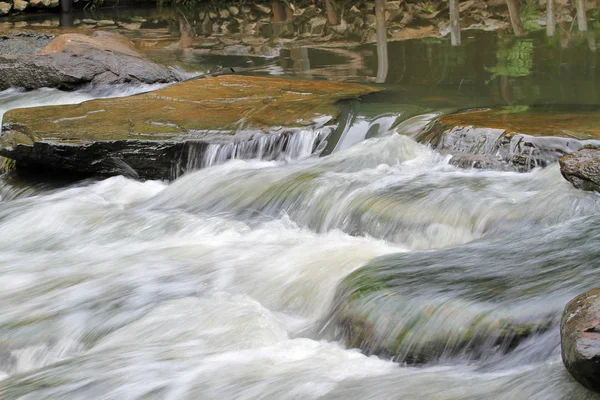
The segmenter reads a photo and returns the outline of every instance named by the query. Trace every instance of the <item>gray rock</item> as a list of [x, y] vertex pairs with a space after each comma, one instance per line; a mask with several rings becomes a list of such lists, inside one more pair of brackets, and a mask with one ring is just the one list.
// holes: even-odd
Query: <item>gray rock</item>
[[562, 176], [574, 185], [574, 187], [584, 190], [600, 192], [600, 149], [583, 149], [563, 157], [559, 160]]
[[585, 126], [565, 123], [568, 117], [573, 120], [589, 122], [597, 113], [589, 111], [575, 113], [568, 110], [559, 110], [551, 115], [542, 110], [533, 108], [522, 112], [507, 114], [500, 110], [487, 109], [477, 110], [470, 110], [444, 116], [428, 125], [416, 135], [416, 141], [430, 145], [443, 154], [452, 155], [451, 163], [463, 167], [471, 167], [528, 171], [536, 167], [544, 167], [557, 161], [562, 157], [598, 142], [599, 138], [596, 133]]
[[0, 36], [0, 54], [27, 54], [39, 52], [54, 39], [54, 35], [42, 34], [38, 34], [30, 32], [21, 32], [17, 33], [13, 33], [5, 36]]
[[183, 76], [176, 71], [141, 58], [119, 35], [110, 36], [107, 32], [98, 32], [91, 38], [80, 35], [62, 35], [49, 44], [41, 54], [0, 55], [0, 91], [12, 87], [21, 87], [27, 89], [35, 89], [43, 87], [54, 87], [64, 89], [73, 89], [90, 84], [94, 86], [123, 83], [164, 83], [182, 80]]
[[564, 365], [572, 376], [586, 388], [600, 392], [600, 287], [581, 294], [569, 302], [564, 310], [561, 322], [561, 352]]
[[97, 26], [99, 27], [103, 27], [115, 25], [115, 22], [111, 20], [101, 20], [97, 21]]

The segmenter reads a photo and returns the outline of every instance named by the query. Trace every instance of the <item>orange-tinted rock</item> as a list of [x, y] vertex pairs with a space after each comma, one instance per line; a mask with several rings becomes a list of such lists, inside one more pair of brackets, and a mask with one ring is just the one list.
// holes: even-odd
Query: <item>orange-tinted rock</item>
[[141, 58], [141, 54], [136, 51], [133, 43], [128, 39], [122, 35], [110, 32], [97, 31], [92, 37], [75, 33], [64, 34], [57, 37], [48, 44], [40, 53], [43, 54], [51, 54], [65, 51], [69, 51], [75, 53], [81, 53], [91, 49], [95, 49], [103, 51], [107, 51]]
[[174, 167], [190, 141], [202, 152], [201, 144], [230, 142], [241, 139], [232, 135], [239, 129], [265, 131], [272, 127], [292, 128], [310, 125], [318, 118], [320, 124], [338, 115], [337, 100], [357, 97], [377, 90], [364, 85], [327, 82], [303, 81], [228, 75], [218, 77], [193, 80], [174, 85], [157, 91], [129, 97], [88, 101], [77, 105], [53, 106], [12, 110], [5, 114], [3, 132], [0, 138], [0, 154], [17, 161], [18, 168], [26, 165], [87, 174], [112, 175], [120, 172], [111, 159], [116, 158], [128, 165], [142, 178], [170, 178]]

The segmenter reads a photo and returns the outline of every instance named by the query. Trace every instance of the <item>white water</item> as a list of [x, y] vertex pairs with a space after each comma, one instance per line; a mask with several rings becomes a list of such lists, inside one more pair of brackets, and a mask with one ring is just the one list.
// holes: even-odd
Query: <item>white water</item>
[[[498, 238], [513, 233], [531, 235], [541, 231], [571, 240], [565, 227], [587, 221], [588, 230], [598, 222], [600, 203], [598, 195], [577, 191], [562, 179], [556, 166], [526, 174], [456, 169], [445, 158], [406, 137], [394, 135], [366, 141], [325, 158], [307, 158], [308, 148], [275, 161], [214, 159], [218, 165], [187, 174], [171, 184], [153, 181], [139, 182], [119, 177], [41, 192], [0, 202], [0, 338], [0, 399], [383, 399], [563, 399], [590, 396], [565, 373], [554, 341], [549, 349], [526, 347], [492, 365], [455, 359], [446, 364], [406, 367], [350, 349], [335, 341], [319, 339], [319, 331], [332, 306], [338, 283], [348, 274], [380, 255], [444, 248], [477, 241], [511, 252]], [[540, 290], [538, 298], [522, 298], [537, 308], [556, 307], [552, 292]], [[502, 275], [502, 268], [469, 271], [484, 280], [491, 274]], [[569, 249], [543, 249], [553, 256], [568, 256]], [[47, 102], [66, 101], [61, 93], [52, 93]]]

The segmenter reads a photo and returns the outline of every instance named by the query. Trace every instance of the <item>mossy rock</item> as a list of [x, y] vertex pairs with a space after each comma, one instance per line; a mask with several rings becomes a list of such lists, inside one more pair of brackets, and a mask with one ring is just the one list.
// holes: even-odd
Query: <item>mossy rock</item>
[[[468, 245], [461, 251], [450, 249], [436, 252], [402, 253], [378, 258], [346, 277], [338, 287], [335, 304], [325, 329], [333, 339], [342, 340], [349, 347], [358, 348], [365, 353], [390, 358], [401, 363], [422, 364], [457, 357], [466, 360], [483, 360], [511, 352], [525, 341], [558, 327], [560, 312], [557, 308], [539, 308], [520, 301], [521, 296], [536, 296], [536, 292], [524, 288], [531, 287], [527, 279], [523, 280], [524, 290], [530, 291], [521, 293], [506, 282], [512, 271], [508, 271], [507, 276], [483, 277], [477, 273], [470, 274], [470, 263], [482, 261], [474, 259]], [[540, 281], [532, 270], [532, 281]], [[516, 264], [514, 272], [521, 270]], [[543, 283], [538, 282], [541, 291]], [[460, 264], [466, 265], [462, 271]]]
[[597, 109], [587, 108], [577, 110], [565, 107], [558, 109], [549, 109], [542, 107], [523, 107], [468, 110], [444, 116], [430, 124], [417, 135], [417, 141], [431, 145], [443, 153], [453, 155], [453, 162], [459, 166], [498, 169], [514, 169], [525, 172], [535, 167], [544, 167], [559, 160], [559, 158], [587, 146], [600, 143], [600, 114]]
[[[3, 132], [0, 138], [0, 155], [16, 160], [19, 167], [54, 170], [91, 175], [107, 175], [122, 174], [124, 164], [142, 178], [162, 179], [172, 177], [176, 165], [185, 165], [190, 142], [195, 144], [195, 151], [201, 152], [209, 143], [226, 143], [252, 139], [248, 131], [262, 133], [272, 128], [291, 129], [313, 125], [316, 119], [334, 121], [339, 112], [336, 104], [339, 100], [357, 97], [377, 90], [368, 86], [340, 83], [290, 80], [256, 77], [225, 75], [217, 77], [188, 81], [149, 93], [121, 98], [93, 100], [76, 105], [53, 106], [11, 110], [5, 114]], [[234, 134], [243, 128], [245, 136]]]

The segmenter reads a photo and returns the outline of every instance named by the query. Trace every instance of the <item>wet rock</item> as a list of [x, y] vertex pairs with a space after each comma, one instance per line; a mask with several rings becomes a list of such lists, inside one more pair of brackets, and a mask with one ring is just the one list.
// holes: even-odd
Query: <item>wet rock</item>
[[51, 8], [58, 7], [59, 3], [59, 0], [29, 0], [29, 3], [30, 7], [35, 8]]
[[39, 52], [54, 39], [54, 35], [38, 34], [31, 32], [20, 32], [18, 33], [14, 33], [4, 36], [0, 36], [0, 54], [27, 54]]
[[141, 23], [127, 23], [119, 25], [123, 28], [129, 30], [139, 30], [141, 26]]
[[29, 5], [28, 1], [22, 0], [14, 0], [13, 3], [13, 7], [15, 11], [24, 11]]
[[600, 118], [598, 113], [591, 109], [587, 110], [571, 111], [567, 108], [560, 110], [549, 110], [534, 108], [527, 108], [523, 110], [501, 109], [488, 109], [470, 110], [444, 116], [430, 124], [415, 137], [420, 142], [428, 144], [442, 153], [453, 155], [452, 162], [462, 167], [475, 167], [527, 171], [535, 167], [544, 167], [559, 160], [563, 156], [598, 142], [600, 138], [600, 132], [595, 127], [600, 126]]
[[96, 25], [99, 27], [104, 27], [111, 26], [115, 25], [115, 22], [111, 20], [99, 20]]
[[583, 149], [562, 157], [559, 161], [562, 175], [578, 189], [600, 192], [600, 149]]
[[600, 392], [600, 288], [583, 293], [572, 300], [565, 307], [561, 322], [561, 352], [564, 365], [571, 375], [586, 388]]
[[0, 91], [12, 87], [22, 87], [26, 89], [34, 89], [42, 87], [54, 87], [66, 89], [74, 89], [86, 84], [99, 85], [122, 83], [163, 83], [181, 80], [182, 76], [178, 71], [150, 62], [136, 52], [132, 43], [121, 35], [99, 31], [91, 37], [77, 34], [61, 35], [48, 44], [39, 54], [0, 55]]
[[271, 9], [268, 7], [264, 5], [260, 4], [256, 4], [255, 3], [254, 8], [262, 13], [266, 14], [270, 14], [271, 13]]
[[4, 2], [0, 2], [0, 16], [8, 15], [12, 8], [12, 4]]
[[454, 298], [441, 295], [421, 296], [415, 293], [405, 293], [403, 282], [407, 282], [406, 273], [401, 269], [375, 260], [366, 266], [356, 271], [343, 280], [338, 289], [337, 304], [329, 323], [334, 338], [343, 340], [348, 347], [357, 348], [369, 355], [373, 354], [406, 364], [422, 364], [438, 360], [458, 357], [462, 359], [479, 360], [510, 352], [525, 340], [549, 330], [558, 324], [558, 314], [529, 314], [525, 312], [512, 313], [491, 307], [484, 307], [466, 298]]
[[228, 9], [231, 15], [236, 16], [240, 13], [240, 11], [238, 7], [234, 6], [229, 6]]
[[[308, 82], [229, 75], [219, 77], [193, 80], [149, 93], [125, 98], [95, 100], [76, 105], [44, 107], [9, 111], [4, 118], [5, 123], [0, 140], [0, 154], [17, 161], [17, 167], [33, 170], [59, 171], [59, 174], [104, 175], [126, 174], [137, 177], [152, 179], [169, 179], [181, 173], [179, 165], [185, 165], [192, 145], [194, 154], [202, 153], [209, 143], [228, 143], [251, 139], [253, 134], [274, 127], [282, 130], [314, 125], [318, 118], [322, 123], [337, 116], [338, 112], [336, 104], [338, 100], [356, 97], [376, 90], [363, 85], [322, 82]], [[234, 134], [241, 130], [246, 133]]]

